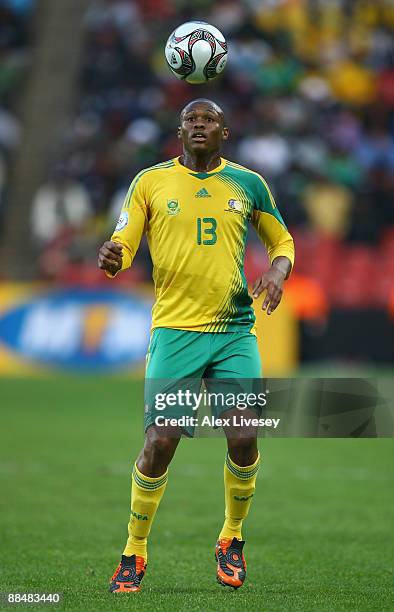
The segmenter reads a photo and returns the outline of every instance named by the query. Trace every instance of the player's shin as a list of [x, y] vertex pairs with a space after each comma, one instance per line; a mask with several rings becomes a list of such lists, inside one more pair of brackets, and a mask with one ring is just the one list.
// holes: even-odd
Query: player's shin
[[156, 512], [165, 490], [168, 476], [168, 470], [162, 475], [156, 478], [148, 477], [144, 475], [140, 472], [135, 464], [133, 469], [131, 495], [131, 509], [130, 520], [128, 526], [128, 540], [122, 555], [129, 556], [134, 555], [144, 557], [145, 561], [147, 560], [147, 541]]
[[260, 463], [260, 454], [252, 465], [246, 466], [239, 466], [232, 461], [227, 453], [224, 469], [225, 509], [225, 519], [224, 524], [218, 539], [229, 538], [236, 538], [242, 541], [242, 532], [241, 534], [243, 520], [247, 517], [255, 490], [257, 475]]

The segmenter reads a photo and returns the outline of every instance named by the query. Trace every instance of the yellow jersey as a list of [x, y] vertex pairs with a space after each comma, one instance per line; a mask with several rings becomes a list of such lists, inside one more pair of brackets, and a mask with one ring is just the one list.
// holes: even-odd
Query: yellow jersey
[[122, 270], [129, 268], [145, 231], [153, 263], [153, 276], [156, 300], [152, 312], [152, 329], [162, 327], [204, 332], [254, 331], [255, 316], [244, 273], [244, 255], [249, 222], [253, 224], [266, 247], [271, 263], [277, 256], [285, 256], [294, 264], [294, 244], [265, 181], [258, 173], [222, 158], [219, 166], [208, 172], [196, 172], [184, 166], [176, 158], [143, 170], [132, 181], [123, 205], [119, 220], [111, 239], [123, 246]]

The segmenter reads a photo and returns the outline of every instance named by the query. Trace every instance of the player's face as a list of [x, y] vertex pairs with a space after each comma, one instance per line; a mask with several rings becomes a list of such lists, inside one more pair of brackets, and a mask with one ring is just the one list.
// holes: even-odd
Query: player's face
[[181, 125], [178, 132], [179, 137], [182, 141], [185, 150], [195, 154], [208, 153], [220, 150], [222, 141], [228, 139], [228, 132], [227, 128], [223, 126], [223, 117], [214, 107], [206, 104], [189, 105], [181, 115]]

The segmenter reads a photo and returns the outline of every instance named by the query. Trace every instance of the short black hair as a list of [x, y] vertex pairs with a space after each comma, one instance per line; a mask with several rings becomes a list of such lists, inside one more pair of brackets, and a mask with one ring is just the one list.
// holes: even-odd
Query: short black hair
[[212, 108], [220, 117], [223, 126], [225, 124], [224, 113], [221, 107], [215, 102], [209, 99], [205, 98], [198, 98], [193, 100], [186, 104], [186, 105], [182, 110], [180, 114], [181, 120], [185, 113], [189, 111], [190, 107], [194, 106], [194, 105], [203, 103], [212, 107]]

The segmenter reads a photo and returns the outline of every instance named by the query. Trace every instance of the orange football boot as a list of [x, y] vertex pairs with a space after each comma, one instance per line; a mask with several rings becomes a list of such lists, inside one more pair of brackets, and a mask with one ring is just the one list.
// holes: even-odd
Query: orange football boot
[[245, 542], [237, 539], [223, 538], [216, 543], [215, 556], [217, 563], [217, 581], [223, 586], [229, 586], [236, 589], [242, 586], [246, 577], [246, 562], [243, 553], [243, 549]]
[[141, 588], [141, 582], [145, 574], [147, 565], [144, 558], [135, 555], [127, 556], [122, 555], [122, 559], [114, 573], [111, 580], [109, 591], [113, 593], [128, 592], [138, 592]]

